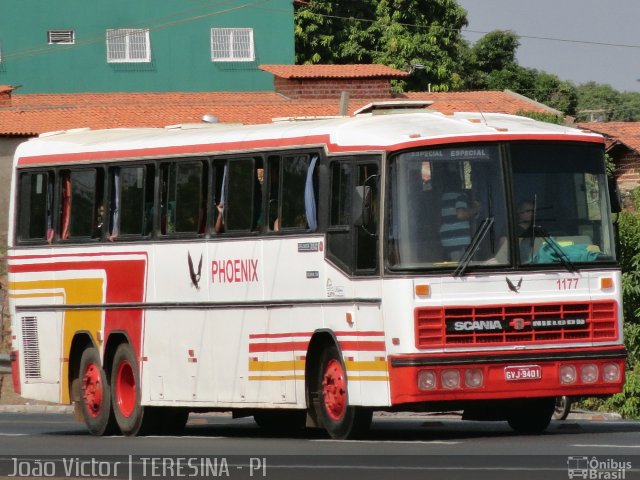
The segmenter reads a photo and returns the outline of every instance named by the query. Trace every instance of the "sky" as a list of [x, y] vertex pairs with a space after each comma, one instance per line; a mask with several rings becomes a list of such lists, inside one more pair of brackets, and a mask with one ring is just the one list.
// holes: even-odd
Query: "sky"
[[[457, 0], [460, 5], [467, 10], [468, 27], [463, 28], [463, 36], [472, 44], [486, 33], [493, 30], [511, 30], [520, 36], [520, 46], [516, 52], [519, 66], [533, 68], [555, 74], [563, 80], [569, 80], [578, 85], [590, 81], [607, 84], [620, 91], [631, 91], [640, 92], [640, 14], [640, 0]], [[556, 40], [546, 40], [539, 37], [544, 37]]]

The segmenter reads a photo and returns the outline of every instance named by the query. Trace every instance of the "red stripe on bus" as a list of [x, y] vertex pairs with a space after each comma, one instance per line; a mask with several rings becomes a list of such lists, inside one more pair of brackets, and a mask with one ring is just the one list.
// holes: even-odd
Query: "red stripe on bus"
[[302, 351], [307, 351], [309, 342], [281, 342], [279, 343], [254, 343], [249, 345], [249, 353], [270, 352]]
[[64, 254], [55, 254], [33, 255], [8, 256], [7, 260], [32, 260], [39, 259], [46, 260], [55, 258], [74, 257], [93, 257], [116, 256], [125, 256], [138, 255], [146, 257], [147, 259], [148, 255], [145, 251], [138, 252], [104, 252]]
[[219, 153], [227, 151], [252, 150], [263, 148], [269, 148], [324, 145], [328, 151], [333, 153], [382, 150], [389, 151], [426, 146], [459, 143], [535, 140], [542, 141], [572, 141], [603, 144], [602, 137], [573, 134], [517, 134], [508, 134], [456, 136], [437, 138], [429, 138], [388, 145], [339, 145], [330, 143], [330, 138], [329, 134], [286, 138], [229, 142], [214, 144], [182, 145], [139, 149], [54, 154], [23, 157], [18, 158], [18, 166], [70, 163], [88, 161], [112, 160], [130, 158], [143, 158], [160, 157], [170, 155], [181, 155]]
[[[314, 332], [293, 332], [291, 333], [276, 333], [250, 334], [248, 338], [252, 339], [286, 338], [293, 337], [311, 337]], [[353, 336], [357, 337], [384, 336], [384, 332], [367, 331], [359, 332], [333, 332], [338, 337], [349, 337]]]
[[[249, 344], [249, 353], [270, 352], [301, 351], [306, 351], [310, 342], [293, 342], [263, 343], [253, 343]], [[343, 342], [339, 342], [340, 348], [344, 351], [355, 351], [374, 352], [385, 351], [385, 346], [384, 342], [361, 341], [347, 341]]]
[[[106, 279], [106, 296], [105, 303], [140, 303], [145, 300], [147, 259], [137, 259], [101, 260], [88, 258], [87, 260], [73, 261], [55, 261], [48, 263], [9, 265], [8, 270], [12, 273], [53, 272], [95, 270], [105, 271]], [[129, 309], [115, 311], [109, 310], [105, 312], [104, 338], [109, 338], [110, 333], [115, 331], [126, 332], [138, 357], [141, 351], [142, 309]], [[100, 256], [96, 254], [87, 254], [87, 257]]]
[[385, 351], [385, 343], [381, 341], [339, 341], [340, 348], [344, 351]]
[[136, 149], [105, 151], [83, 152], [64, 154], [53, 154], [28, 157], [21, 157], [18, 161], [18, 165], [28, 165], [52, 163], [66, 163], [86, 161], [108, 160], [135, 157], [159, 157], [169, 155], [213, 153], [252, 149], [329, 144], [329, 135], [311, 135], [309, 136], [273, 139], [227, 142], [211, 144], [183, 145]]

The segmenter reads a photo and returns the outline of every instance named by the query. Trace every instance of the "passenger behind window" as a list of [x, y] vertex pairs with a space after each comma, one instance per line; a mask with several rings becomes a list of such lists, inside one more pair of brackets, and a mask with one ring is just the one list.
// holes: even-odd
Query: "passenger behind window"
[[96, 218], [93, 231], [92, 238], [97, 239], [103, 238], [102, 237], [104, 222], [105, 208], [103, 204], [100, 204], [97, 209]]
[[224, 203], [221, 201], [216, 204], [216, 217], [215, 221], [214, 230], [216, 234], [224, 233]]
[[60, 238], [64, 240], [68, 239], [70, 234], [70, 224], [71, 202], [71, 185], [70, 172], [64, 172], [62, 175], [62, 183], [61, 187], [62, 191], [61, 223], [61, 231]]
[[441, 219], [440, 234], [442, 247], [448, 260], [453, 261], [458, 261], [471, 241], [471, 234], [472, 228], [471, 221], [477, 214], [479, 210], [479, 205], [472, 204], [465, 193], [458, 191], [450, 191], [443, 194], [441, 200]]

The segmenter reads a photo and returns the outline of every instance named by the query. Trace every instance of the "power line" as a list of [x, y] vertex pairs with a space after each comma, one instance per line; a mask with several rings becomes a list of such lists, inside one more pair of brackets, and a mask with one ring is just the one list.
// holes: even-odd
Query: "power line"
[[[519, 38], [537, 40], [552, 41], [570, 43], [593, 45], [613, 47], [632, 48], [640, 48], [640, 45], [590, 41], [588, 40], [561, 38], [529, 35], [523, 35], [516, 33]], [[314, 12], [314, 14], [326, 18], [348, 21], [355, 21], [367, 23], [373, 23], [377, 20], [359, 18], [338, 16], [318, 13]], [[410, 23], [398, 22], [396, 24], [403, 26], [424, 29], [429, 28], [429, 25], [422, 25]], [[486, 31], [474, 30], [463, 28], [459, 31], [485, 35], [492, 32]], [[458, 31], [458, 29], [441, 25], [437, 25], [439, 29], [450, 31]]]
[[[246, 3], [219, 10], [204, 13], [184, 18], [175, 18], [175, 15], [170, 19], [153, 19], [144, 24], [132, 24], [120, 28], [143, 28], [153, 31], [160, 30], [188, 23], [206, 18], [211, 16], [222, 15], [234, 11], [252, 7], [257, 7], [272, 0], [254, 0]], [[65, 50], [101, 43], [105, 42], [105, 33], [101, 32], [89, 36], [84, 40], [68, 45], [56, 45], [56, 51], [52, 50], [49, 44], [8, 53], [3, 52], [2, 57], [3, 61], [27, 58], [42, 55], [53, 54]], [[221, 5], [230, 4], [231, 2], [223, 0], [213, 4]], [[186, 13], [192, 10], [199, 10], [200, 8], [188, 10], [181, 13]], [[212, 5], [205, 5], [206, 9]]]
[[[583, 40], [558, 38], [552, 37], [548, 37], [525, 35], [515, 33], [520, 38], [537, 40], [552, 41], [570, 43], [593, 45], [604, 46], [616, 47], [629, 48], [640, 48], [640, 45], [627, 44], [623, 44], [603, 42], [599, 42]], [[473, 30], [467, 29], [463, 29], [463, 31], [468, 32], [482, 34], [487, 34], [491, 32]]]

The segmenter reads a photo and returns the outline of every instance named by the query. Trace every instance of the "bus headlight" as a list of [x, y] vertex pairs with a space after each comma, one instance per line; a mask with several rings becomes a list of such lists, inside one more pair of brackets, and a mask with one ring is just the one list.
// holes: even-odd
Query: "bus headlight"
[[422, 370], [418, 372], [418, 379], [417, 381], [419, 390], [433, 390], [436, 386], [436, 375], [435, 371], [431, 370]]
[[608, 383], [619, 382], [621, 375], [620, 369], [618, 365], [614, 363], [608, 363], [603, 366], [603, 374], [602, 372], [603, 381]]
[[450, 389], [460, 388], [460, 372], [457, 370], [444, 370], [441, 374], [441, 383], [443, 388]]
[[581, 381], [584, 383], [595, 383], [598, 379], [598, 369], [597, 365], [591, 364], [581, 365]]
[[576, 370], [575, 366], [571, 365], [561, 365], [559, 372], [559, 377], [560, 383], [564, 384], [568, 384], [575, 383], [577, 377], [576, 374]]

